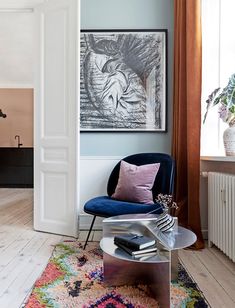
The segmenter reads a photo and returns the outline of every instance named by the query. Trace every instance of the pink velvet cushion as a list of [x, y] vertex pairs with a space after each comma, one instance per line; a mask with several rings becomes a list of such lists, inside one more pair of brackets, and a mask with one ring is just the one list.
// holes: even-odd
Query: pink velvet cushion
[[116, 187], [115, 191], [111, 197], [119, 200], [136, 202], [148, 204], [153, 204], [152, 188], [158, 171], [160, 166], [160, 163], [149, 164], [138, 166], [128, 163], [124, 161], [121, 161], [118, 183]]

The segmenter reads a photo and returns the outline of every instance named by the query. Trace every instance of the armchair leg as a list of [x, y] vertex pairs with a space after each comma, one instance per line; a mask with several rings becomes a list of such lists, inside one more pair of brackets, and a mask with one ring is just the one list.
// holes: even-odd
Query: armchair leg
[[89, 239], [90, 234], [92, 230], [96, 217], [94, 214], [93, 219], [91, 223], [89, 231], [87, 236], [86, 241], [84, 245], [83, 249], [84, 251], [86, 247]]

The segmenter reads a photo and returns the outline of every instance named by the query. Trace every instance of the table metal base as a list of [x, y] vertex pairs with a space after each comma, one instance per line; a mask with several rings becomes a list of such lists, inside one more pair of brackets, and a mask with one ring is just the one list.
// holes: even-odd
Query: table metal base
[[105, 285], [109, 286], [132, 285], [143, 284], [148, 285], [151, 291], [152, 295], [158, 302], [160, 306], [166, 308], [170, 307], [170, 281], [171, 277], [170, 270], [170, 262], [152, 263], [143, 263], [124, 260], [113, 257], [106, 253], [105, 252], [103, 256], [104, 260], [104, 281]]
[[[173, 232], [163, 233], [156, 227], [156, 216], [152, 215], [147, 215], [135, 214], [133, 215], [124, 215], [108, 218], [103, 221], [103, 238], [100, 244], [103, 251], [104, 277], [104, 283], [109, 286], [131, 285], [144, 284], [149, 286], [153, 296], [157, 301], [160, 307], [165, 308], [170, 308], [170, 281], [178, 279], [178, 249], [190, 246], [195, 242], [196, 238], [195, 234], [189, 230], [178, 226], [176, 222]], [[133, 233], [140, 234], [156, 238], [156, 244], [158, 251], [155, 257], [142, 261], [136, 261], [129, 255], [118, 248], [114, 243], [114, 236], [124, 233]]]

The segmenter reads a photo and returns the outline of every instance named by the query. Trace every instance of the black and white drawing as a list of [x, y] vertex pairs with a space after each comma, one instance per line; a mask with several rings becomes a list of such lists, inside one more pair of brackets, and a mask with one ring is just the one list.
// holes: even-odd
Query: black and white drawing
[[167, 30], [159, 30], [112, 31], [104, 30], [100, 31], [94, 30], [83, 30], [81, 34], [81, 57], [80, 102], [80, 116], [81, 130], [114, 130], [165, 131], [166, 127], [166, 52]]

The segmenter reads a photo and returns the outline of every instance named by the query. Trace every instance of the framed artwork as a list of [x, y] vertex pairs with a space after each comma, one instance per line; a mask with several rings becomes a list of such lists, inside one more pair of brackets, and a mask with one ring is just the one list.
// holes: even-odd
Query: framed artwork
[[80, 89], [80, 125], [81, 131], [166, 131], [166, 111], [167, 91], [166, 87], [167, 73], [167, 30], [81, 30], [80, 53], [80, 64], [81, 68]]

